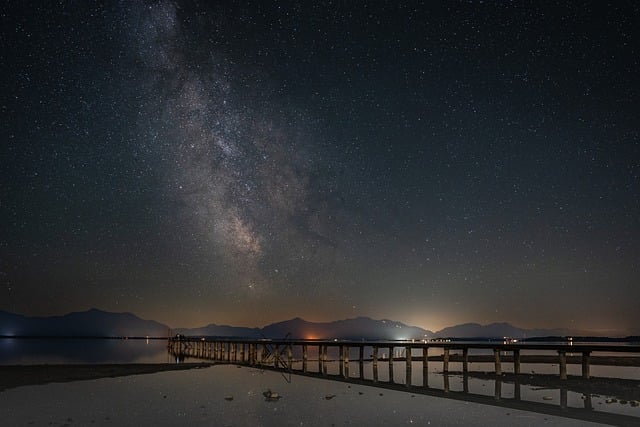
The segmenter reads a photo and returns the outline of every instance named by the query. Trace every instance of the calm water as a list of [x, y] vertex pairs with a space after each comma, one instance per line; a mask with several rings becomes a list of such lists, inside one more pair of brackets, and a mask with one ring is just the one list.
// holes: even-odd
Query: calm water
[[176, 361], [167, 354], [166, 340], [124, 339], [37, 339], [3, 338], [0, 342], [0, 365], [29, 364], [96, 364], [119, 363], [164, 363]]

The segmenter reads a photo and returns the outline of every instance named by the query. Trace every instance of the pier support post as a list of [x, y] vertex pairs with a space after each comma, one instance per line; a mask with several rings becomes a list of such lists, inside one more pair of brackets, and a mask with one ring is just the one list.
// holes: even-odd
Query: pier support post
[[498, 375], [502, 375], [501, 366], [500, 350], [498, 349], [494, 349], [494, 354], [495, 374]]
[[520, 350], [518, 349], [514, 350], [513, 353], [514, 373], [516, 375], [520, 374]]
[[565, 380], [567, 379], [567, 374], [566, 355], [566, 351], [560, 350], [558, 351], [559, 355], [559, 369], [560, 379]]
[[567, 388], [563, 387], [561, 387], [560, 392], [560, 405], [561, 409], [566, 410], [568, 407], [568, 392]]
[[407, 346], [405, 349], [406, 371], [406, 386], [409, 387], [411, 386], [412, 374], [412, 350], [410, 346]]
[[328, 346], [326, 345], [323, 346], [322, 355], [322, 374], [326, 376], [327, 374], [327, 361], [328, 357], [327, 356], [328, 350]]
[[345, 378], [349, 378], [349, 352], [350, 348], [347, 344], [343, 349], [344, 353], [343, 359], [344, 361], [344, 374]]
[[320, 344], [318, 346], [318, 373], [322, 373], [323, 371], [323, 356], [322, 358], [323, 353], [322, 348], [323, 350], [323, 346], [324, 345]]
[[360, 379], [364, 379], [364, 346], [360, 344], [359, 349], [359, 377]]
[[443, 390], [446, 394], [447, 393], [450, 391], [450, 382], [449, 375], [448, 371], [444, 371], [443, 374]]
[[468, 372], [468, 348], [464, 347], [466, 348], [463, 348], [463, 355], [462, 353], [463, 360], [462, 365], [463, 363], [463, 371], [464, 373]]
[[389, 351], [388, 367], [389, 373], [389, 382], [392, 383], [394, 382], [394, 357], [393, 350], [394, 352], [394, 347], [389, 347], [388, 351]]
[[339, 372], [340, 376], [344, 377], [344, 354], [345, 350], [343, 345], [339, 345], [338, 350], [339, 348]]
[[308, 346], [307, 344], [303, 344], [302, 346], [303, 358], [303, 364], [302, 368], [304, 374], [305, 373], [307, 372], [308, 352]]
[[590, 352], [586, 351], [582, 353], [582, 377], [586, 379], [590, 379]]
[[288, 369], [290, 369], [292, 368], [293, 360], [293, 355], [292, 346], [290, 343], [287, 348], [287, 360], [288, 364], [287, 365]]
[[449, 348], [444, 348], [443, 351], [443, 372], [448, 372], [449, 370], [449, 360], [450, 352]]
[[587, 410], [593, 410], [592, 397], [593, 396], [589, 393], [588, 392], [585, 396], [584, 403], [584, 408]]
[[373, 346], [373, 360], [372, 364], [373, 374], [373, 378], [374, 382], [378, 382], [378, 353], [379, 349], [378, 346]]
[[502, 383], [502, 379], [501, 378], [497, 378], [495, 379], [494, 398], [496, 400], [500, 400], [501, 398]]
[[278, 364], [280, 355], [279, 345], [277, 344], [276, 343], [275, 348], [273, 355], [274, 355], [274, 360], [273, 364], [274, 368], [278, 368]]
[[246, 362], [245, 361], [245, 343], [241, 343], [240, 346], [240, 358], [242, 363]]
[[425, 372], [428, 368], [428, 346], [424, 346], [422, 349], [423, 355], [423, 370], [425, 370]]

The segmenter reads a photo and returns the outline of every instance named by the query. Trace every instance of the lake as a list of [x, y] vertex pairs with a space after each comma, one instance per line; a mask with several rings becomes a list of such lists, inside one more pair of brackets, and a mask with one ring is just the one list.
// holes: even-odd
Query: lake
[[175, 361], [167, 352], [167, 341], [163, 339], [96, 339], [58, 338], [52, 339], [30, 338], [1, 338], [0, 343], [0, 365], [35, 364], [92, 364], [147, 363], [165, 363]]
[[[640, 423], [640, 408], [631, 404], [632, 400], [638, 400], [636, 390], [640, 390], [640, 367], [592, 366], [592, 376], [597, 377], [609, 377], [614, 384], [616, 378], [634, 382], [636, 389], [628, 393], [628, 385], [614, 391], [598, 392], [579, 388], [529, 382], [534, 376], [524, 375], [520, 384], [516, 384], [507, 377], [498, 379], [482, 376], [493, 371], [493, 363], [470, 363], [468, 376], [458, 372], [461, 368], [459, 363], [451, 362], [449, 375], [443, 375], [441, 362], [430, 361], [426, 381], [421, 361], [413, 361], [410, 379], [411, 391], [417, 392], [428, 390], [435, 391], [447, 389], [451, 395], [467, 394], [488, 397], [507, 402], [515, 398], [538, 405], [542, 403], [556, 407], [560, 405], [571, 408], [637, 417]], [[1, 338], [0, 343], [0, 365], [57, 364], [113, 364], [136, 363], [174, 363], [178, 361], [167, 351], [167, 341], [163, 339], [82, 339]], [[381, 386], [392, 384], [403, 385], [408, 381], [405, 362], [395, 362], [391, 373], [388, 368], [388, 362], [381, 358], [378, 367], [378, 380]], [[551, 364], [529, 364], [523, 363], [521, 367], [523, 373], [550, 374], [557, 375], [558, 366]], [[349, 379], [358, 381], [360, 369], [356, 353], [350, 353]], [[337, 378], [340, 374], [340, 362], [332, 361], [327, 364], [327, 376]], [[317, 353], [310, 347], [309, 358], [309, 372], [318, 372]], [[362, 366], [364, 379], [373, 378], [373, 364], [368, 360]], [[568, 374], [580, 376], [580, 366], [569, 364]], [[296, 354], [293, 369], [301, 369], [300, 356]], [[441, 349], [429, 348], [429, 356], [441, 355]], [[503, 369], [506, 375], [513, 371], [511, 364], [505, 362]], [[335, 360], [339, 355], [330, 351], [329, 358]], [[371, 348], [366, 346], [365, 355], [369, 355]], [[185, 361], [199, 361], [199, 358], [189, 358]], [[413, 357], [421, 356], [419, 351]], [[403, 357], [398, 352], [395, 357]]]

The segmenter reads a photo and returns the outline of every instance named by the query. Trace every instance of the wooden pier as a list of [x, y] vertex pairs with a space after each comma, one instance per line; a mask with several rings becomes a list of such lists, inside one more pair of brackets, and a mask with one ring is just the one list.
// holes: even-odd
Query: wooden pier
[[[580, 361], [582, 378], [589, 379], [593, 353], [614, 353], [622, 355], [634, 354], [640, 357], [640, 345], [605, 345], [513, 343], [475, 343], [394, 341], [285, 340], [247, 340], [191, 338], [179, 336], [168, 340], [169, 351], [177, 357], [188, 357], [254, 366], [261, 366], [305, 373], [309, 372], [309, 350], [315, 347], [317, 358], [317, 372], [326, 374], [329, 361], [339, 362], [339, 370], [341, 375], [348, 377], [349, 373], [351, 350], [357, 349], [360, 377], [363, 377], [363, 365], [365, 361], [372, 363], [373, 376], [372, 380], [377, 381], [380, 362], [388, 364], [389, 378], [393, 382], [394, 366], [396, 362], [405, 363], [407, 384], [411, 384], [411, 376], [414, 362], [422, 362], [425, 383], [429, 361], [442, 362], [442, 373], [448, 373], [452, 363], [460, 363], [462, 372], [468, 372], [470, 361], [481, 362], [492, 361], [495, 375], [502, 375], [504, 363], [510, 363], [513, 367], [513, 374], [520, 374], [522, 362], [558, 364], [558, 377], [563, 380], [567, 379], [567, 364], [576, 362], [577, 357]], [[470, 356], [470, 351], [492, 351], [493, 356]], [[440, 349], [442, 353], [438, 356], [429, 356], [429, 349]], [[547, 354], [542, 362], [533, 361], [541, 353]], [[371, 354], [365, 358], [365, 348], [371, 348]], [[554, 352], [557, 357], [548, 357], [549, 352]], [[302, 366], [294, 369], [294, 361]], [[329, 353], [334, 354], [333, 358], [329, 358]]]
[[[640, 426], [640, 417], [601, 411], [592, 403], [592, 396], [606, 394], [611, 384], [601, 385], [603, 379], [590, 378], [591, 364], [610, 365], [640, 366], [640, 346], [562, 344], [421, 342], [393, 341], [281, 340], [252, 340], [219, 338], [215, 339], [176, 337], [168, 340], [168, 349], [178, 362], [190, 357], [278, 371], [289, 374], [287, 381], [291, 381], [291, 374], [302, 375], [349, 383], [440, 397], [594, 422], [623, 426]], [[538, 375], [520, 373], [522, 363], [558, 365], [557, 375], [542, 375], [550, 403], [521, 399], [521, 385], [536, 384]], [[481, 378], [495, 381], [493, 393], [485, 394], [470, 392], [469, 386], [470, 378]], [[430, 387], [428, 369], [431, 363], [442, 367], [442, 386]], [[614, 380], [622, 383], [623, 391], [637, 401], [639, 380]], [[583, 407], [569, 406], [569, 390], [583, 394]], [[470, 363], [483, 363], [483, 368], [493, 365], [493, 372], [471, 372]], [[581, 376], [567, 377], [568, 364], [581, 365]], [[422, 372], [422, 382], [412, 383], [412, 371], [417, 364]], [[394, 373], [403, 365], [406, 377], [397, 382]], [[512, 397], [504, 396], [503, 383], [513, 387]], [[388, 376], [379, 374], [379, 367], [388, 367]], [[456, 380], [462, 376], [462, 388]], [[453, 387], [449, 384], [452, 375], [454, 379]], [[356, 364], [358, 373], [350, 369]]]

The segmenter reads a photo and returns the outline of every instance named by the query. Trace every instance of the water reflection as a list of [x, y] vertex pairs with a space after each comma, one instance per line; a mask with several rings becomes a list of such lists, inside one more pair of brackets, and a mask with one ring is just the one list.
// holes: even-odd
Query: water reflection
[[[361, 369], [354, 375], [346, 376], [346, 370], [340, 373], [339, 368], [335, 366], [336, 374], [326, 372], [334, 369], [327, 365], [338, 364], [329, 362], [321, 372], [293, 373], [331, 380], [403, 391], [508, 408], [526, 410], [544, 414], [618, 425], [640, 425], [640, 408], [628, 404], [635, 399], [608, 397], [613, 390], [617, 390], [615, 394], [626, 396], [636, 396], [639, 390], [637, 381], [614, 380], [606, 379], [601, 385], [597, 378], [591, 386], [586, 387], [571, 380], [565, 381], [566, 385], [559, 385], [553, 381], [540, 386], [547, 378], [538, 378], [532, 381], [525, 375], [502, 375], [498, 376], [479, 373], [423, 372], [421, 384], [417, 384], [411, 381], [398, 381], [394, 378], [399, 373], [392, 368], [383, 370], [389, 375], [382, 380], [377, 366], [371, 366], [372, 378], [364, 377], [365, 369]], [[437, 387], [430, 386], [429, 382], [435, 383]], [[405, 372], [407, 378], [412, 374]], [[635, 383], [635, 390], [631, 383]]]
[[[292, 373], [331, 380], [403, 391], [508, 408], [526, 410], [544, 414], [617, 425], [640, 425], [640, 409], [630, 402], [640, 400], [640, 381], [632, 379], [596, 378], [587, 379], [570, 377], [566, 380], [560, 380], [557, 374], [515, 374], [506, 371], [500, 375], [490, 372], [477, 372], [478, 364], [464, 371], [442, 371], [442, 363], [421, 360], [408, 362], [398, 359], [378, 358], [374, 352], [372, 360], [361, 360], [359, 354], [339, 353], [337, 348], [323, 348], [314, 355], [310, 350], [303, 359], [294, 350], [284, 367]], [[257, 367], [274, 370], [273, 360], [265, 360], [265, 364]], [[391, 349], [384, 355], [394, 354]]]
[[68, 339], [58, 338], [1, 338], [0, 343], [0, 365], [67, 364], [96, 364], [119, 363], [169, 363], [174, 361], [172, 356], [168, 355], [166, 349], [166, 340], [144, 339], [82, 339], [72, 338]]

